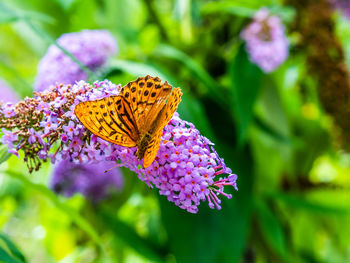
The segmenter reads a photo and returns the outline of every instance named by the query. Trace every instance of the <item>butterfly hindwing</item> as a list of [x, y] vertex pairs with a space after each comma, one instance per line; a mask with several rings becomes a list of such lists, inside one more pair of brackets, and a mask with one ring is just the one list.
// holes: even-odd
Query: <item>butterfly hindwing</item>
[[173, 115], [177, 109], [178, 106], [181, 101], [181, 99], [182, 93], [180, 88], [174, 88], [164, 108], [164, 114], [162, 115], [161, 124], [158, 126], [162, 129], [168, 124]]
[[152, 164], [158, 152], [160, 144], [161, 138], [163, 132], [162, 128], [161, 130], [159, 129], [156, 134], [155, 133], [151, 140], [147, 146], [144, 154], [143, 163], [143, 167], [146, 168]]
[[125, 98], [130, 104], [136, 124], [141, 134], [148, 131], [152, 123], [152, 117], [155, 118], [163, 107], [168, 97], [171, 92], [172, 87], [166, 83], [162, 84], [159, 78], [155, 77], [146, 76], [138, 79], [129, 83], [122, 88], [121, 96]]
[[143, 165], [145, 168], [152, 164], [157, 154], [159, 147], [164, 128], [168, 123], [176, 110], [179, 103], [180, 103], [181, 99], [182, 92], [181, 92], [180, 88], [174, 88], [167, 102], [161, 110], [158, 116], [155, 120], [155, 122], [151, 124], [152, 130], [151, 139], [146, 148], [144, 156]]
[[172, 86], [170, 86], [166, 81], [165, 83], [161, 85], [160, 91], [156, 100], [153, 106], [148, 112], [148, 113], [145, 117], [146, 123], [149, 125], [146, 127], [147, 131], [151, 131], [156, 130], [156, 126], [159, 124], [158, 120], [162, 119], [162, 116], [168, 100], [172, 93]]

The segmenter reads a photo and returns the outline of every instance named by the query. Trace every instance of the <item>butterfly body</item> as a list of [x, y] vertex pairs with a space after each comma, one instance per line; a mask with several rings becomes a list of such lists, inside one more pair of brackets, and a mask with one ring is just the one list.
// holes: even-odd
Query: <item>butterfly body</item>
[[146, 151], [147, 147], [149, 144], [152, 138], [152, 135], [148, 133], [145, 133], [139, 140], [137, 143], [137, 150], [136, 154], [139, 160], [143, 158]]
[[132, 147], [136, 146], [137, 150], [136, 155], [138, 159], [143, 159], [143, 165], [146, 169], [152, 163], [158, 151], [163, 130], [176, 110], [182, 95], [180, 88], [173, 88], [166, 82], [161, 84], [160, 79], [147, 76], [129, 83], [122, 88], [119, 95], [105, 98], [95, 101], [90, 101], [79, 103], [75, 109], [75, 114], [84, 126], [94, 134], [105, 140], [121, 146]]

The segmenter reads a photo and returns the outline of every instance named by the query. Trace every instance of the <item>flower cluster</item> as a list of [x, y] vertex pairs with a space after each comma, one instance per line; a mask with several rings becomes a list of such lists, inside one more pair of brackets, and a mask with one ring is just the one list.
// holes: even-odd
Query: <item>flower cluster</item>
[[288, 46], [288, 41], [286, 37], [284, 27], [279, 17], [270, 15], [268, 8], [262, 8], [254, 15], [253, 20], [241, 33], [241, 37], [246, 41], [246, 48], [252, 62], [256, 64], [265, 72], [271, 72], [273, 71], [288, 58], [289, 53]]
[[19, 98], [15, 91], [7, 84], [4, 80], [0, 79], [0, 101], [11, 103], [15, 103], [15, 102], [19, 101]]
[[330, 0], [331, 4], [336, 8], [340, 10], [349, 20], [350, 18], [350, 1], [348, 0]]
[[[57, 39], [57, 43], [68, 51], [84, 65], [92, 71], [95, 71], [105, 64], [108, 58], [117, 52], [117, 46], [116, 41], [112, 35], [106, 30], [84, 30], [80, 32], [63, 34], [60, 38]], [[45, 55], [41, 60], [38, 67], [38, 71], [35, 83], [35, 91], [43, 91], [51, 85], [55, 85], [56, 83], [71, 84], [75, 83], [75, 81], [86, 80], [88, 76], [80, 67], [80, 66], [64, 53], [55, 45], [51, 45]]]
[[122, 188], [124, 183], [122, 174], [119, 169], [114, 169], [107, 173], [104, 172], [107, 166], [111, 167], [115, 166], [115, 162], [110, 162], [102, 161], [95, 164], [75, 164], [65, 159], [56, 165], [51, 179], [50, 186], [56, 193], [69, 197], [78, 192], [82, 194], [94, 203], [98, 202], [104, 199], [112, 192], [119, 192]]
[[[136, 147], [129, 148], [109, 143], [90, 133], [79, 121], [74, 114], [74, 109], [77, 104], [84, 101], [93, 100], [118, 94], [121, 88], [108, 81], [96, 82], [92, 85], [81, 81], [74, 85], [58, 85], [42, 93], [37, 93], [35, 98], [26, 100], [8, 108], [9, 116], [6, 111], [0, 111], [0, 128], [3, 128], [4, 135], [1, 140], [7, 144], [12, 153], [16, 153], [20, 150], [24, 151], [29, 170], [39, 169], [41, 161], [49, 158], [54, 162], [65, 160], [78, 164], [91, 164], [103, 161], [111, 161], [128, 168], [137, 173], [139, 178], [151, 187], [157, 187], [161, 195], [167, 196], [168, 200], [189, 212], [196, 213], [201, 202], [207, 200], [210, 207], [220, 209], [220, 203], [219, 194], [231, 199], [231, 195], [224, 192], [224, 186], [233, 186], [237, 191], [236, 182], [237, 178], [225, 164], [215, 151], [211, 142], [200, 134], [194, 125], [183, 120], [175, 113], [171, 120], [163, 131], [162, 141], [157, 155], [154, 162], [148, 168], [142, 168], [142, 162], [136, 158]], [[227, 173], [228, 177], [220, 177]]]

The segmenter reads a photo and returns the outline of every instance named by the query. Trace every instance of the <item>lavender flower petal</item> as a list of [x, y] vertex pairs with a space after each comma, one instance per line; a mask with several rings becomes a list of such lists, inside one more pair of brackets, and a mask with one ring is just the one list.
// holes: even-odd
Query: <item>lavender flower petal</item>
[[15, 103], [15, 102], [19, 101], [19, 98], [15, 91], [7, 84], [4, 80], [0, 79], [0, 101], [11, 103]]

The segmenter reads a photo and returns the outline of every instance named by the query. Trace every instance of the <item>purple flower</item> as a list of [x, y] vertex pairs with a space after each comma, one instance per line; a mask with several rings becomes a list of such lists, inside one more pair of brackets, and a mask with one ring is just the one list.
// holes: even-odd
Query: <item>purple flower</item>
[[330, 0], [331, 4], [336, 8], [338, 9], [345, 15], [347, 19], [350, 19], [350, 1], [348, 0]]
[[18, 139], [18, 135], [15, 133], [7, 130], [3, 128], [1, 130], [3, 134], [2, 139], [2, 144], [7, 144], [7, 145], [9, 149], [13, 148], [13, 143], [17, 141]]
[[[79, 32], [63, 34], [56, 42], [77, 58], [80, 62], [91, 70], [94, 71], [104, 65], [109, 57], [117, 53], [118, 48], [114, 37], [106, 30], [84, 30]], [[48, 87], [57, 83], [68, 84], [72, 84], [78, 81], [87, 79], [86, 73], [73, 61], [59, 49], [55, 46], [51, 45], [46, 54], [39, 63], [38, 72], [35, 83], [35, 91], [45, 91]], [[63, 102], [59, 99], [53, 103], [58, 108]]]
[[73, 121], [69, 121], [68, 125], [63, 127], [63, 129], [65, 132], [68, 138], [73, 138], [74, 135], [78, 135], [79, 134], [79, 130], [75, 129], [75, 125], [76, 125]]
[[41, 100], [36, 108], [38, 111], [47, 112], [49, 112], [49, 109], [50, 105], [49, 104], [42, 101]]
[[53, 130], [55, 130], [58, 126], [56, 122], [52, 122], [51, 120], [45, 120], [41, 122], [40, 121], [40, 126], [43, 127], [44, 127], [44, 134], [48, 134]]
[[19, 101], [19, 98], [15, 91], [12, 89], [10, 87], [4, 80], [0, 79], [0, 101], [7, 102], [15, 103], [15, 102]]
[[32, 128], [30, 128], [29, 131], [30, 135], [28, 139], [28, 141], [31, 145], [32, 144], [36, 143], [37, 139], [37, 135], [35, 130]]
[[47, 153], [47, 149], [43, 148], [45, 149], [40, 150], [38, 153], [38, 158], [42, 160], [46, 159], [48, 155]]
[[[146, 183], [149, 187], [158, 189], [160, 194], [166, 196], [169, 201], [189, 212], [196, 213], [201, 202], [208, 202], [210, 208], [221, 209], [220, 195], [231, 199], [231, 194], [226, 193], [224, 187], [229, 186], [237, 190], [236, 182], [237, 178], [215, 151], [211, 142], [200, 134], [193, 124], [182, 120], [176, 112], [170, 121], [164, 128], [161, 143], [156, 157], [153, 163], [147, 168], [142, 168], [142, 161], [136, 157], [136, 147], [130, 148], [112, 144], [90, 133], [79, 121], [74, 113], [74, 108], [78, 103], [94, 99], [98, 99], [119, 94], [120, 87], [107, 81], [97, 82], [91, 85], [81, 81], [70, 87], [58, 85], [47, 91], [52, 100], [66, 98], [66, 102], [60, 107], [51, 107], [38, 112], [36, 106], [48, 96], [44, 94], [37, 94], [34, 114], [41, 114], [35, 117], [41, 121], [37, 131], [41, 135], [44, 131], [44, 136], [38, 136], [36, 145], [30, 148], [28, 143], [30, 135], [21, 138], [24, 152], [31, 158], [45, 159], [49, 157], [53, 163], [68, 161], [81, 165], [110, 162], [128, 168], [136, 173], [139, 179]], [[70, 178], [69, 185], [73, 185], [70, 192], [78, 191], [85, 194], [83, 190], [87, 183], [85, 179], [75, 181]], [[92, 176], [99, 172], [106, 170], [105, 166], [100, 167], [95, 169], [88, 169]], [[36, 159], [30, 163], [39, 163], [40, 161]], [[8, 121], [16, 122], [15, 118]], [[37, 169], [36, 165], [31, 169]], [[82, 183], [84, 187], [78, 184]], [[55, 129], [51, 128], [55, 125]]]
[[75, 151], [79, 151], [81, 146], [83, 145], [83, 141], [78, 137], [74, 137], [71, 143], [70, 144], [70, 148], [74, 150]]
[[12, 104], [13, 103], [6, 103], [1, 106], [1, 113], [5, 116], [3, 117], [9, 118], [15, 116], [16, 114], [15, 110]]
[[85, 197], [94, 202], [98, 202], [106, 198], [111, 193], [121, 191], [124, 183], [123, 177], [119, 169], [117, 168], [105, 173], [105, 169], [115, 166], [115, 163], [111, 162], [100, 162], [97, 164], [75, 164], [69, 161], [60, 161], [56, 166], [49, 186], [57, 193], [69, 197], [78, 192], [84, 195]]
[[[232, 195], [224, 193], [224, 186], [233, 186], [237, 191], [236, 182], [236, 175], [232, 175], [231, 170], [225, 166], [223, 159], [220, 159], [217, 154], [212, 148], [212, 143], [207, 139], [201, 136], [199, 132], [192, 124], [180, 119], [176, 112], [173, 117], [164, 130], [161, 144], [155, 160], [152, 165], [147, 168], [139, 168], [141, 163], [137, 158], [135, 154], [136, 148], [128, 148], [107, 143], [100, 139], [97, 139], [97, 145], [103, 142], [103, 149], [101, 152], [101, 145], [95, 147], [95, 151], [84, 149], [87, 156], [92, 159], [99, 159], [101, 153], [112, 147], [109, 151], [117, 159], [121, 160], [121, 166], [124, 166], [137, 173], [138, 177], [148, 185], [159, 189], [159, 193], [166, 196], [169, 201], [173, 202], [179, 207], [192, 213], [196, 213], [201, 202], [207, 200], [211, 208], [221, 209], [219, 194], [231, 199]], [[231, 174], [226, 178], [217, 178], [223, 174]], [[105, 159], [109, 155], [102, 154]]]
[[284, 26], [283, 26], [279, 17], [270, 15], [268, 8], [262, 8], [254, 15], [253, 20], [241, 33], [241, 37], [246, 41], [246, 48], [252, 62], [256, 64], [265, 72], [271, 72], [273, 71], [288, 58], [289, 53], [288, 46], [288, 41], [285, 32]]

